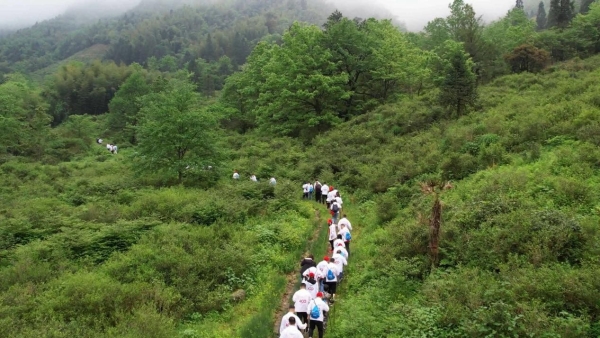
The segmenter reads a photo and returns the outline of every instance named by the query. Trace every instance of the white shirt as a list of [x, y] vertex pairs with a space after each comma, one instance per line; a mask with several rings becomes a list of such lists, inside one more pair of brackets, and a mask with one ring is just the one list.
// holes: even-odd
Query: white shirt
[[[334, 264], [335, 264], [337, 268], [339, 273], [343, 272], [344, 265], [347, 265], [347, 261], [346, 258], [341, 255], [336, 253], [332, 256], [335, 260]], [[334, 249], [334, 253], [338, 251]]]
[[343, 202], [341, 197], [335, 197], [334, 200], [335, 201], [340, 205], [340, 207], [342, 206]]
[[274, 184], [272, 185], [276, 184], [276, 182], [275, 178], [272, 177], [270, 180], [270, 184]]
[[346, 233], [347, 233], [351, 232], [345, 227], [341, 227], [341, 229], [340, 229], [338, 234], [342, 235], [342, 238], [345, 242], [346, 240]]
[[335, 190], [327, 193], [327, 197], [326, 201], [329, 202], [331, 202], [335, 197]]
[[318, 283], [315, 278], [315, 284], [311, 284], [310, 282], [306, 281], [304, 281], [305, 285], [306, 285], [306, 289], [310, 294], [311, 295], [311, 299], [315, 299], [317, 294], [319, 291]]
[[345, 248], [346, 246], [344, 240], [340, 239], [335, 239], [333, 243], [334, 247], [335, 248], [339, 246], [339, 244]]
[[280, 333], [280, 338], [302, 338], [304, 337], [302, 333], [299, 331], [297, 327], [289, 326], [281, 332]]
[[305, 329], [307, 325], [306, 323], [302, 323], [298, 316], [294, 313], [288, 312], [287, 314], [282, 317], [279, 333], [282, 334], [284, 330], [290, 326], [289, 321], [289, 317], [294, 317], [296, 321], [296, 324], [297, 328], [301, 329]]
[[336, 224], [332, 223], [329, 227], [329, 239], [330, 241], [336, 239], [337, 235], [337, 228]]
[[[329, 307], [321, 298], [317, 298], [310, 302], [308, 313], [310, 321], [323, 321], [323, 311], [327, 312], [329, 311]], [[320, 314], [318, 318], [313, 318], [309, 315], [311, 311], [315, 305], [319, 308], [319, 310]]]
[[319, 278], [324, 279], [326, 275], [328, 263], [328, 261], [323, 260], [317, 264], [318, 276]]
[[108, 143], [106, 147], [107, 149], [108, 150], [110, 151], [112, 148], [113, 147], [109, 144]]
[[337, 282], [337, 276], [339, 273], [336, 263], [333, 263], [329, 262], [327, 268], [333, 272], [334, 277], [333, 279], [329, 279], [327, 275], [328, 275], [328, 271], [326, 271], [326, 282]]
[[239, 179], [240, 177], [239, 173], [234, 173], [233, 175], [233, 179]]
[[256, 182], [257, 180], [256, 176], [254, 175], [253, 174], [250, 178], [250, 180]]
[[338, 213], [339, 212], [341, 208], [341, 204], [340, 206], [337, 202], [334, 201], [331, 203], [330, 210], [334, 211], [333, 210], [333, 206], [336, 205], [337, 205], [338, 209]]
[[329, 186], [327, 185], [322, 185], [321, 189], [322, 195], [327, 195], [329, 191]]
[[352, 227], [350, 221], [345, 217], [338, 221], [338, 225], [341, 227], [342, 224], [344, 224], [348, 230], [352, 231]]
[[305, 289], [300, 289], [294, 294], [292, 299], [294, 302], [295, 307], [295, 311], [296, 313], [301, 312], [307, 312], [307, 306], [310, 301], [312, 298], [309, 292]]
[[305, 184], [302, 186], [303, 190], [304, 193], [308, 193], [309, 191], [309, 190], [310, 185], [309, 184]]
[[306, 269], [304, 273], [303, 272], [303, 276], [308, 278], [308, 277], [311, 272], [316, 276], [317, 274], [317, 268], [315, 267], [311, 267], [307, 269]]
[[341, 246], [337, 246], [339, 247], [334, 247], [334, 251], [336, 254], [338, 250], [341, 250], [342, 252], [342, 256], [347, 260], [349, 259], [349, 255], [348, 252], [345, 247]]

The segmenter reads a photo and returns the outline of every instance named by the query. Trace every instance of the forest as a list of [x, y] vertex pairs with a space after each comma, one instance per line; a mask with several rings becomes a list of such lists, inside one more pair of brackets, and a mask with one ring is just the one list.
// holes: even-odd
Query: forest
[[[353, 224], [353, 254], [326, 335], [335, 337], [600, 337], [600, 202], [600, 1], [516, 1], [514, 7], [499, 19], [486, 24], [466, 0], [452, 0], [447, 17], [432, 18], [421, 32], [407, 32], [394, 20], [350, 16], [319, 0], [229, 0], [225, 1], [182, 1], [176, 6], [150, 0], [121, 15], [85, 24], [67, 14], [0, 36], [0, 337], [276, 337], [273, 328], [288, 280], [306, 250], [322, 256], [324, 249], [314, 244], [327, 237], [326, 216], [316, 203], [301, 199], [303, 181], [332, 182], [344, 195], [344, 208]], [[106, 143], [118, 145], [118, 153], [107, 152]], [[243, 177], [238, 183], [230, 178], [234, 169]], [[431, 230], [436, 219], [442, 223], [438, 233]]]

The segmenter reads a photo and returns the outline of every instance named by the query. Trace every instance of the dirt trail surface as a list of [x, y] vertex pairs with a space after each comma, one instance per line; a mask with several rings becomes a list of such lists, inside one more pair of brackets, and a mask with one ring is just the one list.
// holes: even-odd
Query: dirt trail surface
[[[281, 318], [288, 312], [289, 308], [289, 300], [291, 296], [295, 291], [295, 285], [299, 278], [299, 269], [291, 272], [286, 276], [287, 282], [286, 290], [282, 296], [279, 310], [275, 314], [274, 337], [279, 337], [279, 329], [281, 322]], [[315, 209], [315, 219], [318, 223], [318, 225], [315, 229], [310, 239], [306, 244], [305, 251], [305, 255], [311, 245], [315, 241], [316, 241], [322, 228], [325, 224], [321, 220], [320, 214], [319, 210]], [[301, 260], [304, 257], [300, 257]]]

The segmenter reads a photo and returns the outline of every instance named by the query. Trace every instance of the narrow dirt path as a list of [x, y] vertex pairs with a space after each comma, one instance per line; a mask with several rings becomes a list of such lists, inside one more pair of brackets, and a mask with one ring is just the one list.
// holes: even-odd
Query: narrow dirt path
[[[288, 312], [289, 308], [289, 299], [291, 295], [295, 292], [294, 288], [299, 277], [299, 270], [295, 270], [286, 275], [287, 283], [286, 289], [281, 298], [280, 306], [279, 310], [275, 313], [274, 328], [274, 337], [279, 337], [279, 329], [281, 322], [281, 318]], [[309, 241], [307, 241], [304, 254], [306, 254], [312, 243], [317, 240], [318, 236], [324, 225], [324, 222], [321, 221], [320, 211], [317, 209], [315, 209], [315, 219], [318, 223], [318, 225], [315, 229]]]

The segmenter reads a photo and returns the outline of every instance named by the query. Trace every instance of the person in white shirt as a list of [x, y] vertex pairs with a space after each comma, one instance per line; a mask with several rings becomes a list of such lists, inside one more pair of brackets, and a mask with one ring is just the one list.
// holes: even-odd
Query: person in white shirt
[[276, 185], [276, 179], [273, 177], [271, 177], [270, 182], [271, 185]]
[[330, 259], [328, 256], [324, 256], [323, 261], [319, 262], [316, 267], [317, 269], [317, 275], [319, 283], [319, 291], [324, 291], [324, 281], [326, 277], [326, 273], [328, 268], [328, 264]]
[[350, 259], [349, 258], [349, 254], [346, 249], [343, 245], [344, 244], [338, 243], [338, 245], [334, 250], [334, 252], [338, 252], [336, 251], [341, 250], [342, 257], [343, 255], [346, 260]]
[[316, 266], [312, 266], [314, 267], [310, 267], [304, 271], [302, 275], [303, 275], [304, 279], [307, 279], [311, 273], [312, 275], [313, 273], [313, 277], [316, 276], [317, 272], [317, 270]]
[[319, 312], [319, 316], [317, 317], [311, 315], [310, 325], [309, 330], [309, 337], [311, 338], [313, 337], [313, 333], [316, 327], [318, 329], [319, 337], [323, 338], [323, 328], [324, 312], [329, 312], [329, 307], [327, 303], [322, 300], [323, 294], [322, 292], [319, 292], [316, 298], [310, 302], [309, 309], [310, 313], [314, 307], [317, 307]]
[[326, 204], [326, 201], [327, 195], [329, 191], [329, 186], [325, 183], [324, 183], [321, 188], [321, 203]]
[[[295, 317], [289, 317], [288, 320], [288, 327], [287, 327], [281, 331], [280, 332], [280, 338], [302, 338], [304, 337], [300, 330], [298, 329], [297, 324], [298, 326], [297, 321]], [[302, 324], [305, 326], [306, 328], [306, 324]]]
[[115, 145], [113, 145], [112, 148], [112, 152], [113, 154], [117, 154], [118, 147]]
[[308, 198], [310, 200], [312, 200], [312, 197], [314, 192], [314, 188], [313, 183], [312, 185], [309, 181], [308, 185], [309, 183], [309, 187]]
[[307, 182], [306, 182], [302, 185], [303, 191], [303, 199], [308, 199], [308, 196], [310, 184]]
[[337, 226], [334, 222], [333, 224], [332, 218], [328, 220], [329, 228], [329, 240], [331, 248], [332, 251], [334, 248], [334, 241], [337, 237]]
[[112, 151], [112, 146], [109, 142], [106, 147], [108, 151]]
[[251, 181], [256, 182], [257, 182], [257, 178], [256, 175], [252, 174], [250, 178]]
[[332, 251], [341, 244], [344, 248], [346, 248], [346, 244], [342, 238], [342, 235], [338, 234], [337, 234], [336, 238], [333, 242], [333, 244]]
[[100, 144], [102, 144], [103, 141], [100, 137], [98, 140], [97, 138], [97, 143]]
[[347, 218], [347, 215], [345, 214], [343, 214], [343, 217], [339, 220], [338, 225], [341, 227], [343, 225], [350, 231], [352, 231], [352, 226], [350, 222]]
[[302, 323], [306, 323], [308, 319], [307, 307], [309, 302], [312, 298], [310, 294], [306, 289], [306, 284], [302, 283], [299, 290], [295, 292], [292, 298], [295, 306], [295, 311], [298, 317], [301, 319]]
[[[301, 330], [307, 329], [306, 328], [307, 324], [302, 323], [298, 316], [295, 313], [295, 307], [293, 304], [289, 306], [289, 312], [282, 317], [281, 321], [280, 330], [279, 329], [280, 334], [282, 334], [284, 330], [290, 326], [294, 326]], [[294, 318], [294, 324], [290, 325], [290, 318]]]
[[317, 298], [316, 297], [317, 292], [319, 292], [319, 288], [317, 280], [315, 278], [315, 273], [309, 273], [308, 277], [307, 278], [304, 282], [306, 286], [306, 290], [311, 294], [311, 299]]
[[345, 247], [349, 254], [350, 248], [350, 240], [346, 239], [352, 236], [351, 235], [350, 231], [346, 228], [345, 224], [344, 224], [340, 226], [340, 231], [339, 229], [338, 235], [341, 235], [341, 239], [343, 239], [345, 246]]
[[241, 177], [240, 176], [237, 170], [234, 170], [233, 177], [232, 175], [233, 179], [237, 180]]
[[335, 258], [331, 257], [327, 267], [325, 283], [328, 287], [328, 292], [332, 295], [331, 298], [332, 303], [334, 300], [337, 287], [337, 283], [338, 281], [337, 277], [339, 274], [335, 260]]
[[331, 206], [331, 203], [335, 197], [335, 194], [336, 190], [334, 190], [334, 187], [330, 187], [326, 197], [326, 203], [328, 210]]
[[347, 265], [347, 261], [345, 257], [341, 254], [341, 250], [339, 249], [335, 249], [335, 254], [331, 257], [335, 260], [335, 264], [338, 270], [338, 272], [337, 279], [338, 277], [338, 282], [342, 280], [343, 278], [343, 270], [345, 265]]

